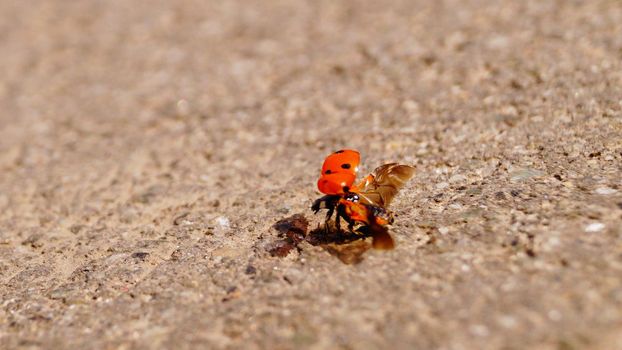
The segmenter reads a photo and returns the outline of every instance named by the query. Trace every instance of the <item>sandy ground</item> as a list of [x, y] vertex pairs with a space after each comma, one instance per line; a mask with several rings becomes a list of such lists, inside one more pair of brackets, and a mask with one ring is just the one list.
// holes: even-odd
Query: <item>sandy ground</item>
[[[622, 3], [618, 1], [197, 1], [2, 1], [0, 10], [0, 348], [164, 348], [525, 349], [622, 349]], [[346, 147], [361, 150], [365, 172], [389, 160], [416, 165], [417, 174], [392, 205], [398, 219], [391, 229], [398, 246], [388, 253], [369, 249], [369, 239], [343, 244], [311, 240], [323, 218], [308, 209], [318, 195], [315, 185], [322, 160], [330, 151]], [[270, 255], [282, 236], [272, 225], [299, 213], [309, 220], [307, 237], [283, 257]]]

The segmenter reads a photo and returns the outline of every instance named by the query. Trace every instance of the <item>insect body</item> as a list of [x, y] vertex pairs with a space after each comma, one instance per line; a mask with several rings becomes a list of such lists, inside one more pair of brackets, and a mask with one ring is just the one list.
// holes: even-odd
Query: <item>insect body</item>
[[[393, 215], [387, 208], [394, 197], [403, 186], [414, 174], [414, 167], [392, 163], [386, 164], [377, 168], [360, 182], [355, 184], [357, 168], [360, 161], [360, 156], [358, 152], [353, 150], [342, 150], [329, 155], [326, 159], [322, 168], [322, 173], [318, 183], [318, 189], [326, 195], [313, 202], [312, 209], [316, 213], [321, 209], [327, 209], [326, 224], [330, 220], [335, 211], [337, 212], [335, 224], [340, 231], [340, 219], [346, 220], [350, 231], [359, 234], [368, 234], [373, 236], [373, 247], [380, 249], [391, 249], [394, 245], [393, 240], [389, 234], [386, 225], [393, 223]], [[359, 227], [354, 230], [355, 226]]]
[[323, 163], [321, 176], [318, 182], [318, 189], [323, 193], [327, 195], [343, 195], [351, 189], [356, 179], [356, 175], [360, 161], [360, 153], [354, 150], [340, 150], [329, 155]]

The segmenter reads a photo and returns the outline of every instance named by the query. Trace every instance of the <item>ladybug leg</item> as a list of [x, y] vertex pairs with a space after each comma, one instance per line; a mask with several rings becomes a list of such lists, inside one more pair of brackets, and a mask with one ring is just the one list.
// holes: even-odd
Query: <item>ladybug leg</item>
[[315, 212], [313, 213], [317, 213], [322, 209], [328, 209], [331, 216], [337, 203], [340, 197], [337, 195], [327, 195], [322, 197], [315, 200], [311, 207], [311, 209]]
[[[328, 210], [325, 220], [325, 233], [328, 233], [329, 229], [329, 222], [334, 212], [334, 207], [329, 207]], [[336, 225], [338, 226], [339, 224], [338, 219], [339, 219], [337, 215], [336, 220]]]
[[322, 207], [323, 202], [325, 201], [325, 197], [321, 197], [314, 201], [314, 202], [311, 207], [312, 210], [316, 215]]
[[[335, 206], [333, 205], [329, 205], [331, 206], [327, 206], [328, 211], [326, 214], [326, 218], [324, 221], [324, 230], [327, 235], [328, 233], [328, 229], [330, 226], [328, 223], [333, 216], [335, 212]], [[339, 230], [339, 215], [337, 215], [335, 221], [335, 225], [337, 226], [337, 230]]]
[[338, 233], [339, 232], [341, 231], [341, 217], [338, 213], [336, 216], [335, 222], [335, 226]]
[[326, 216], [325, 221], [327, 222], [331, 219], [334, 212], [335, 208], [334, 206], [330, 207], [329, 206]]
[[337, 231], [341, 231], [341, 218], [345, 218], [343, 219], [347, 221], [347, 217], [345, 214], [345, 208], [342, 204], [338, 204], [336, 208], [337, 212], [335, 221], [336, 225]]
[[[326, 202], [327, 205], [326, 206], [328, 210], [325, 219], [325, 229], [328, 233], [329, 226], [329, 222], [333, 215], [335, 210], [335, 205], [331, 202]], [[337, 227], [339, 225], [338, 218], [337, 216], [336, 218], [336, 223]]]
[[325, 233], [328, 233], [329, 229], [329, 222], [335, 212], [336, 206], [340, 196], [336, 195], [327, 195], [322, 197], [315, 200], [311, 207], [314, 213], [318, 213], [322, 209], [327, 209], [325, 220]]
[[348, 226], [348, 230], [352, 233], [357, 234], [357, 231], [354, 230], [354, 227], [356, 223], [356, 221], [350, 218], [347, 218]]
[[340, 219], [343, 218], [348, 224], [348, 229], [350, 232], [354, 232], [353, 229], [355, 222], [354, 220], [347, 215], [345, 211], [345, 207], [342, 205], [338, 205], [337, 208], [336, 225], [337, 223], [338, 230], [340, 230]]

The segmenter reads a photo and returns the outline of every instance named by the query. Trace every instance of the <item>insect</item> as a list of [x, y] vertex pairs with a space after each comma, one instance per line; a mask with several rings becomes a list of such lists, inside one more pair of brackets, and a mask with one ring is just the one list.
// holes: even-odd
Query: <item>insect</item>
[[336, 211], [335, 225], [337, 230], [341, 230], [341, 219], [347, 222], [349, 231], [358, 234], [371, 235], [373, 239], [373, 247], [379, 249], [391, 249], [395, 246], [386, 226], [394, 222], [393, 213], [387, 209], [397, 193], [414, 174], [414, 167], [395, 163], [391, 163], [380, 166], [358, 183], [355, 183], [360, 159], [360, 155], [358, 151], [346, 149], [332, 153], [325, 159], [317, 188], [325, 195], [314, 202], [311, 208], [316, 213], [322, 209], [327, 209], [325, 228]]

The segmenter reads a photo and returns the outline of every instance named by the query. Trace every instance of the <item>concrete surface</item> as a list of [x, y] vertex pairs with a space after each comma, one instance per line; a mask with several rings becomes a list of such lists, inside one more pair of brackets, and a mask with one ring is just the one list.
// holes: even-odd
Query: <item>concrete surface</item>
[[[622, 349], [622, 5], [621, 1], [267, 1], [42, 1], [2, 0], [0, 10], [0, 348], [162, 348], [527, 349]], [[309, 220], [309, 235], [323, 220], [308, 209], [318, 195], [315, 185], [321, 163], [329, 152], [346, 146], [361, 150], [365, 171], [390, 160], [417, 165], [417, 175], [394, 202], [396, 249], [390, 252], [369, 251], [369, 240], [340, 244], [304, 240], [283, 258], [269, 254], [280, 238], [273, 224], [299, 213]]]

